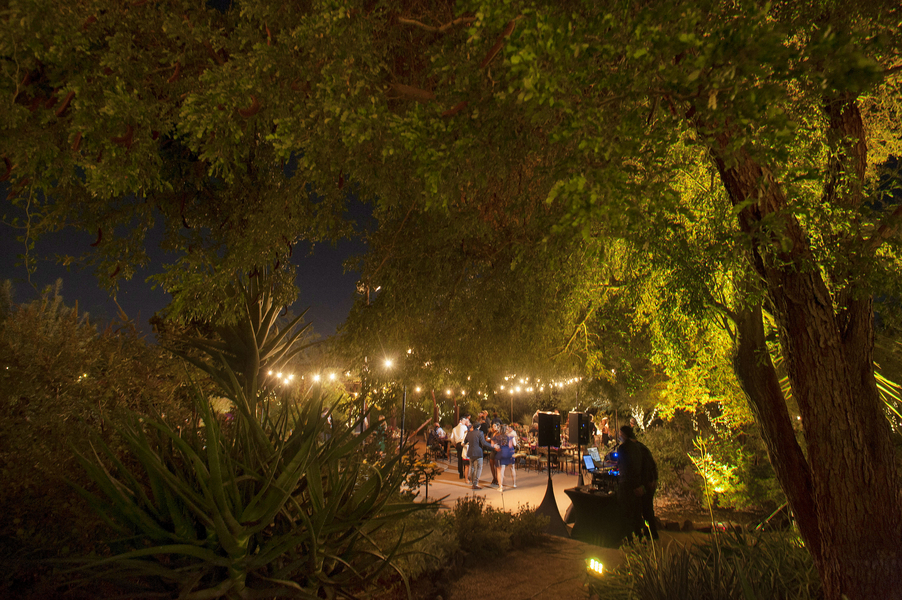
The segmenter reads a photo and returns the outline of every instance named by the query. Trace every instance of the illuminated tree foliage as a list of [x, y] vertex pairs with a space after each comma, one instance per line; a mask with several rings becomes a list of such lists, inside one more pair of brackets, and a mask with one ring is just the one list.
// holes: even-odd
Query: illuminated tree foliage
[[[635, 314], [669, 373], [717, 363], [730, 348], [733, 371], [763, 430], [772, 462], [831, 598], [901, 597], [884, 573], [901, 571], [899, 481], [873, 370], [874, 294], [898, 295], [897, 177], [886, 168], [899, 153], [900, 12], [895, 2], [632, 2], [312, 2], [299, 5], [261, 1], [218, 10], [178, 1], [68, 4], [50, 1], [9, 4], [2, 21], [2, 157], [12, 192], [32, 231], [48, 231], [69, 222], [97, 232], [96, 250], [108, 275], [123, 276], [141, 256], [140, 236], [154, 218], [165, 220], [170, 245], [181, 253], [162, 280], [193, 311], [211, 310], [219, 277], [232, 270], [282, 266], [294, 242], [341, 233], [341, 197], [351, 187], [377, 204], [376, 214], [387, 226], [372, 239], [380, 255], [368, 262], [363, 285], [372, 307], [381, 304], [438, 327], [443, 337], [463, 348], [473, 334], [491, 334], [473, 346], [510, 356], [512, 343], [574, 349], [569, 340], [581, 321], [585, 339], [606, 336], [594, 317], [613, 299], [595, 288], [621, 280], [637, 282], [619, 300], [634, 298]], [[798, 446], [772, 354], [781, 360], [804, 426], [808, 455]], [[572, 359], [607, 367], [600, 343]], [[418, 241], [435, 261], [431, 275], [408, 244]], [[715, 396], [730, 385], [726, 374], [704, 384]], [[392, 285], [422, 296], [394, 297]], [[424, 289], [402, 285], [406, 276]]]

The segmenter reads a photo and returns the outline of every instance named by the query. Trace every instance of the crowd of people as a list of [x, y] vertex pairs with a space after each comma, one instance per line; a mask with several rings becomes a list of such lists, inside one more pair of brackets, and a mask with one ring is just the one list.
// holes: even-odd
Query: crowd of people
[[516, 469], [514, 456], [520, 445], [520, 434], [516, 425], [503, 423], [496, 413], [489, 419], [488, 411], [480, 411], [475, 420], [468, 414], [463, 416], [450, 434], [446, 434], [439, 424], [428, 434], [429, 445], [441, 447], [446, 456], [450, 456], [449, 447], [453, 445], [456, 450], [459, 479], [467, 480], [473, 489], [481, 489], [480, 478], [485, 464], [488, 464], [493, 478], [488, 485], [503, 491], [505, 479], [509, 469], [511, 487], [516, 487]]
[[[529, 428], [514, 424], [505, 424], [495, 412], [490, 419], [488, 411], [482, 410], [474, 419], [467, 413], [448, 434], [436, 422], [428, 435], [429, 444], [439, 448], [449, 458], [451, 445], [456, 449], [459, 479], [466, 480], [474, 490], [483, 489], [480, 483], [484, 465], [488, 464], [492, 478], [488, 486], [504, 491], [506, 474], [510, 475], [510, 487], [516, 488], [517, 479], [515, 454], [520, 449], [521, 441], [526, 446], [536, 447], [538, 411], [534, 417], [533, 427]], [[592, 419], [589, 426], [590, 445], [596, 446], [608, 456], [615, 456], [618, 475], [618, 495], [631, 535], [650, 535], [654, 540], [658, 538], [655, 522], [653, 501], [658, 479], [657, 467], [649, 449], [636, 439], [637, 424], [634, 418], [617, 430], [616, 435], [612, 433], [609, 418], [603, 415], [598, 420]], [[569, 445], [567, 424], [561, 428], [562, 446]]]

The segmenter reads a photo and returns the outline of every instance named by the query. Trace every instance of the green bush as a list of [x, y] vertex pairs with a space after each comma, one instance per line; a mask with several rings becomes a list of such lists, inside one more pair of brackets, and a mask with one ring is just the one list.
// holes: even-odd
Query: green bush
[[140, 466], [128, 467], [100, 442], [106, 465], [84, 457], [80, 459], [103, 495], [80, 490], [99, 514], [126, 536], [116, 547], [119, 553], [113, 557], [90, 561], [79, 570], [118, 584], [136, 594], [158, 593], [200, 598], [290, 595], [312, 598], [347, 590], [364, 591], [405, 549], [404, 539], [396, 539], [386, 550], [373, 543], [371, 533], [386, 523], [422, 509], [421, 505], [392, 501], [404, 475], [396, 459], [378, 467], [364, 465], [355, 452], [368, 433], [356, 435], [351, 427], [329, 424], [320, 404], [312, 400], [297, 408], [289, 431], [287, 414], [278, 422], [252, 420], [244, 410], [239, 426], [225, 432], [204, 398], [198, 398], [197, 408], [203, 427], [177, 431], [158, 421], [134, 419], [122, 432]]
[[657, 464], [659, 477], [657, 494], [676, 498], [698, 504], [702, 498], [701, 488], [702, 482], [696, 471], [688, 454], [693, 448], [693, 435], [691, 430], [667, 423], [663, 425], [645, 430], [640, 437], [640, 441], [648, 447]]
[[700, 474], [707, 479], [708, 488], [712, 493], [715, 506], [740, 510], [771, 510], [786, 501], [769, 460], [759, 429], [754, 423], [717, 431], [713, 435], [702, 437], [698, 440], [706, 448], [706, 452], [693, 452], [693, 460], [700, 468]]
[[450, 533], [451, 539], [455, 540], [458, 548], [467, 553], [479, 557], [490, 557], [506, 553], [513, 547], [535, 543], [543, 536], [543, 532], [548, 522], [548, 518], [535, 512], [526, 505], [516, 513], [510, 513], [487, 506], [484, 497], [474, 496], [459, 499], [453, 509], [443, 517], [443, 525]]
[[[702, 433], [691, 430], [686, 419], [675, 419], [662, 425], [645, 430], [638, 438], [651, 450], [658, 467], [659, 477], [658, 494], [703, 504], [706, 484], [715, 507], [742, 510], [771, 510], [785, 501], [756, 424], [752, 423], [734, 426], [718, 425]], [[695, 443], [702, 443], [706, 450], [701, 454]]]
[[665, 600], [688, 598], [703, 600], [789, 600], [822, 599], [820, 580], [809, 553], [795, 534], [780, 534], [713, 536], [703, 544], [692, 546], [671, 545], [664, 547], [646, 542], [625, 549], [625, 561], [620, 567], [590, 580], [589, 587], [597, 597], [612, 600]]
[[0, 596], [20, 579], [30, 580], [45, 568], [28, 561], [89, 553], [109, 533], [101, 519], [89, 511], [62, 478], [69, 477], [86, 487], [88, 479], [79, 467], [71, 447], [90, 452], [87, 441], [93, 433], [101, 436], [120, 457], [125, 448], [115, 432], [117, 413], [125, 407], [140, 415], [161, 414], [174, 423], [190, 415], [190, 398], [180, 390], [185, 370], [164, 350], [146, 343], [130, 323], [120, 323], [99, 330], [84, 313], [66, 306], [60, 293], [61, 284], [47, 288], [35, 301], [19, 305], [12, 301], [12, 287], [8, 282], [0, 288], [0, 408], [4, 417], [0, 422], [0, 524], [0, 559], [7, 559], [0, 584]]

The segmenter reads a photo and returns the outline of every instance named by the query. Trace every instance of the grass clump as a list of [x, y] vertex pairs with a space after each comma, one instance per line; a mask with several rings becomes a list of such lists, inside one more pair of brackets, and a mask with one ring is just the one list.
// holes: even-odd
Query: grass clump
[[637, 544], [626, 551], [624, 565], [600, 578], [591, 580], [589, 586], [596, 597], [614, 600], [659, 600], [679, 598], [692, 598], [698, 600], [783, 600], [813, 600], [823, 598], [820, 581], [809, 552], [805, 549], [797, 535], [789, 533], [746, 535], [714, 536], [703, 544], [691, 546], [672, 545], [665, 547], [648, 543]]

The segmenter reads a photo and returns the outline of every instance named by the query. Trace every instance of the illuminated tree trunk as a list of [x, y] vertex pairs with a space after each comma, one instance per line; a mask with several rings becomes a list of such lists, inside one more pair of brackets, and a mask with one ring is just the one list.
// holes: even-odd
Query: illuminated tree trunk
[[819, 565], [821, 556], [820, 534], [809, 466], [797, 441], [777, 374], [766, 347], [761, 308], [757, 307], [741, 309], [733, 316], [737, 326], [737, 337], [734, 350], [733, 367], [741, 386], [747, 395], [762, 431], [771, 464], [793, 511], [799, 528], [811, 551], [815, 560]]
[[[806, 237], [797, 219], [783, 210], [787, 204], [780, 185], [769, 172], [744, 153], [732, 154], [732, 162], [725, 161], [728, 135], [721, 134], [712, 152], [733, 205], [740, 208], [740, 225], [752, 240], [753, 265], [766, 290], [777, 325], [792, 392], [800, 410], [807, 449], [811, 500], [808, 496], [806, 470], [794, 439], [789, 434], [785, 401], [776, 395], [775, 379], [760, 337], [760, 318], [754, 316], [740, 331], [754, 350], [743, 349], [741, 340], [737, 353], [737, 374], [764, 426], [766, 442], [807, 544], [812, 548], [828, 599], [902, 598], [902, 590], [893, 574], [902, 573], [902, 508], [889, 428], [876, 387], [873, 370], [873, 311], [870, 296], [835, 304], [818, 267]], [[849, 292], [837, 298], [856, 297]]]

